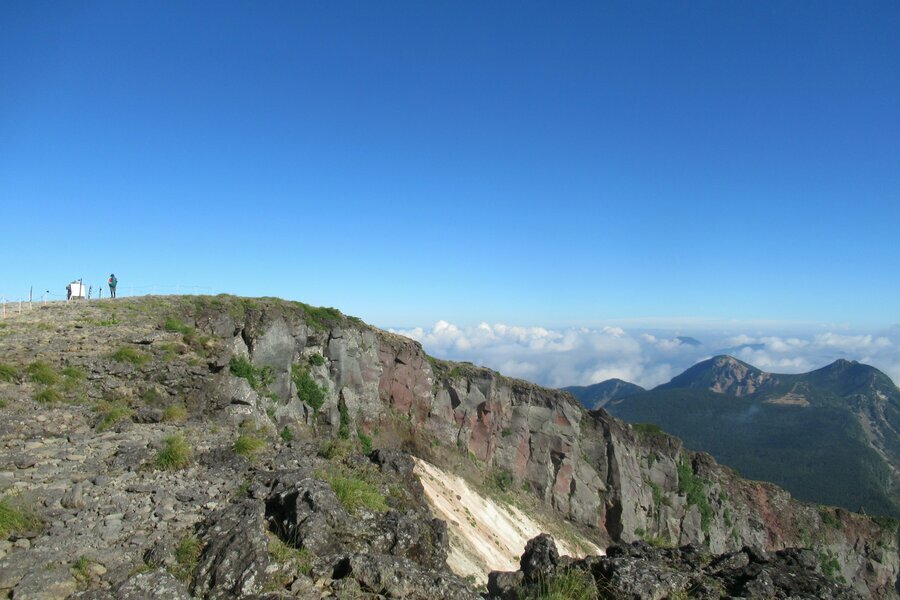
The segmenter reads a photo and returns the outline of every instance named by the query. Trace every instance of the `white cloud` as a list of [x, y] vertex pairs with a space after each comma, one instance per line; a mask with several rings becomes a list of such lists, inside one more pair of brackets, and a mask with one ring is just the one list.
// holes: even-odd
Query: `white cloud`
[[617, 377], [649, 388], [666, 382], [696, 362], [727, 349], [742, 360], [769, 372], [799, 373], [819, 368], [839, 358], [858, 360], [882, 369], [896, 381], [900, 380], [900, 327], [896, 326], [884, 332], [835, 333], [831, 331], [821, 331], [804, 335], [714, 334], [709, 331], [696, 335], [703, 343], [697, 346], [682, 343], [677, 336], [690, 334], [683, 331], [629, 330], [616, 326], [557, 329], [482, 323], [472, 327], [461, 327], [441, 319], [429, 328], [418, 327], [391, 331], [419, 340], [430, 354], [453, 360], [466, 360], [498, 370], [503, 373], [553, 387], [590, 384]]

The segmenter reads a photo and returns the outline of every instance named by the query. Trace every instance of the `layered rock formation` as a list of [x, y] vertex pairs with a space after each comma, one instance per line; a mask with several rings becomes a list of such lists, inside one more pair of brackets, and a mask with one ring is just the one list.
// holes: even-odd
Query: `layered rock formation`
[[[55, 307], [21, 321], [26, 325], [54, 319], [54, 332], [22, 326], [0, 338], [6, 363], [23, 366], [39, 358], [58, 370], [67, 366], [87, 373], [83, 400], [123, 401], [133, 408], [127, 423], [158, 421], [172, 403], [183, 402], [195, 424], [216, 422], [229, 431], [303, 431], [384, 449], [398, 448], [478, 478], [499, 475], [588, 532], [601, 545], [647, 539], [660, 544], [695, 544], [717, 554], [755, 545], [768, 552], [810, 545], [862, 594], [891, 598], [898, 572], [896, 531], [861, 515], [794, 502], [785, 491], [765, 483], [744, 481], [706, 455], [687, 451], [677, 439], [652, 431], [636, 430], [602, 411], [586, 411], [569, 394], [501, 376], [489, 370], [431, 359], [414, 341], [373, 328], [332, 310], [279, 301], [200, 297], [126, 300], [78, 307]], [[269, 530], [289, 540], [297, 535], [320, 556], [341, 557], [340, 565], [327, 563], [329, 581], [344, 580], [352, 572], [357, 586], [376, 586], [370, 579], [388, 578], [403, 590], [401, 573], [424, 573], [446, 597], [466, 597], [466, 588], [450, 578], [432, 575], [441, 559], [441, 529], [418, 516], [409, 521], [433, 544], [425, 549], [386, 531], [398, 531], [403, 518], [400, 512], [363, 536], [331, 536], [342, 541], [331, 548], [323, 531], [344, 531], [349, 527], [336, 510], [319, 519], [312, 508], [327, 501], [327, 492], [307, 471], [280, 474], [288, 464], [301, 465], [296, 457], [273, 462], [251, 477], [239, 460], [230, 486], [213, 477], [218, 488], [230, 488], [229, 510], [244, 510], [243, 517], [220, 515], [223, 524], [265, 518]], [[252, 548], [215, 547], [210, 538], [193, 579], [193, 590], [204, 597], [261, 592], [259, 572], [215, 577], [214, 567], [231, 556], [260, 554]], [[203, 459], [221, 478], [231, 467], [207, 425], [200, 438], [209, 442]], [[129, 469], [141, 461], [118, 445], [113, 453], [96, 457], [110, 468]], [[245, 476], [267, 491], [249, 489], [255, 505], [240, 505], [237, 487]], [[109, 358], [115, 349], [130, 348], [147, 360], [125, 361]], [[235, 359], [245, 358], [258, 377], [236, 377]], [[199, 501], [215, 504], [223, 499], [206, 489], [194, 491]], [[0, 390], [4, 394], [30, 385], [22, 375]], [[324, 392], [321, 399], [304, 396], [311, 380]], [[145, 452], [149, 444], [145, 437], [136, 436], [133, 453]], [[201, 510], [181, 527], [213, 518]], [[5, 468], [15, 483], [19, 467], [10, 459]], [[209, 522], [196, 531], [201, 539], [217, 524]], [[99, 327], [105, 316], [116, 323]], [[393, 541], [377, 547], [379, 537]]]

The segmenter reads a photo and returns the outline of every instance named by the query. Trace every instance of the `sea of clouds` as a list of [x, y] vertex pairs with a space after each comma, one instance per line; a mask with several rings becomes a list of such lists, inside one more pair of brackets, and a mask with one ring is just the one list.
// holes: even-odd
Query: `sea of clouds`
[[611, 378], [618, 378], [649, 388], [666, 382], [697, 362], [719, 354], [730, 354], [765, 371], [785, 373], [799, 373], [814, 370], [841, 358], [858, 361], [880, 368], [896, 382], [900, 381], [900, 325], [879, 332], [813, 331], [798, 335], [719, 333], [707, 330], [693, 335], [689, 332], [658, 329], [635, 329], [612, 326], [557, 329], [482, 323], [476, 326], [463, 327], [441, 320], [429, 328], [390, 329], [421, 342], [428, 353], [439, 358], [470, 362], [491, 368], [509, 376], [525, 379], [551, 387], [592, 384]]

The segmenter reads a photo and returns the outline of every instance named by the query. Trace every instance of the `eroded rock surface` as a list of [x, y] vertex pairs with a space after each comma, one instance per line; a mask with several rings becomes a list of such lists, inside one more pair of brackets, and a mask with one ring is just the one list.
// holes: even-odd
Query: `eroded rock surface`
[[[432, 521], [404, 450], [476, 479], [494, 479], [531, 494], [547, 510], [571, 522], [600, 545], [630, 543], [644, 538], [665, 544], [702, 546], [711, 555], [758, 547], [772, 556], [789, 547], [812, 546], [833, 579], [845, 578], [860, 594], [894, 598], [898, 569], [896, 530], [862, 515], [795, 502], [775, 485], [744, 481], [706, 455], [687, 451], [676, 438], [637, 431], [600, 410], [586, 412], [570, 395], [505, 377], [486, 369], [431, 359], [416, 342], [369, 327], [336, 311], [269, 299], [189, 297], [129, 299], [45, 307], [9, 317], [0, 333], [0, 360], [14, 372], [0, 382], [0, 494], [29, 504], [43, 521], [38, 531], [14, 532], [0, 542], [0, 593], [23, 598], [39, 587], [70, 593], [116, 594], [124, 585], [145, 586], [142, 571], [166, 569], [202, 597], [332, 594], [346, 586], [376, 594], [471, 594], [471, 588], [445, 571], [446, 528], [467, 526]], [[338, 498], [335, 483], [348, 474], [371, 485], [387, 502], [379, 509], [349, 509]], [[183, 468], [159, 469], [156, 458], [170, 435], [183, 436], [192, 453]], [[743, 569], [758, 565], [759, 575], [741, 582], [762, 591], [782, 585], [766, 563], [750, 561]], [[196, 565], [178, 561], [178, 545], [193, 536], [201, 543]], [[659, 560], [653, 580], [679, 586], [678, 566]], [[43, 362], [54, 376], [37, 378], [28, 369]], [[329, 439], [354, 448], [350, 453], [323, 449]], [[261, 440], [261, 446], [236, 452], [240, 438]], [[253, 367], [246, 377], [235, 376], [235, 359]], [[312, 384], [323, 393], [315, 402], [302, 395]], [[362, 447], [380, 449], [369, 458], [360, 455]], [[273, 550], [273, 537], [290, 549]]]

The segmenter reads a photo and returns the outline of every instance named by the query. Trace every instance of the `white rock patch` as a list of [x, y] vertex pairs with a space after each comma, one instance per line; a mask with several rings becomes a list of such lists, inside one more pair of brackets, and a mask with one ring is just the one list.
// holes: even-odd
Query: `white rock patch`
[[[519, 569], [519, 558], [524, 550], [527, 541], [546, 530], [541, 524], [515, 507], [500, 503], [481, 495], [470, 487], [464, 479], [448, 473], [421, 459], [414, 458], [416, 463], [415, 472], [423, 485], [428, 502], [436, 516], [448, 522], [450, 549], [447, 564], [453, 572], [463, 577], [472, 576], [480, 583], [486, 581], [488, 573], [493, 570], [512, 571]], [[561, 554], [577, 557], [586, 555], [567, 540], [556, 539], [557, 547]], [[579, 545], [593, 555], [604, 555], [604, 550], [587, 540], [581, 539]]]

